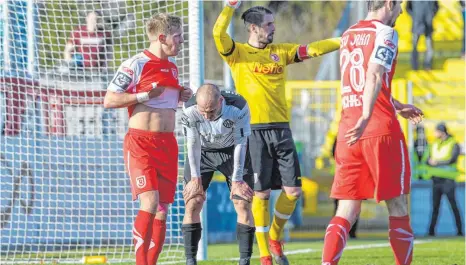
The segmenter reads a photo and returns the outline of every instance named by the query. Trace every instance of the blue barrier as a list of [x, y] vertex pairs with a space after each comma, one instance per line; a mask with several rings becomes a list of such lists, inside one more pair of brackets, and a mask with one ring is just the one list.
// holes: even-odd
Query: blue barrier
[[[432, 181], [413, 181], [411, 195], [411, 222], [415, 236], [421, 236], [427, 235], [430, 223], [432, 211]], [[436, 230], [436, 235], [447, 236], [452, 235], [456, 235], [456, 227], [453, 214], [446, 196], [443, 195]], [[465, 215], [465, 187], [464, 183], [458, 183], [456, 190], [456, 199], [463, 223], [463, 231], [464, 233]]]

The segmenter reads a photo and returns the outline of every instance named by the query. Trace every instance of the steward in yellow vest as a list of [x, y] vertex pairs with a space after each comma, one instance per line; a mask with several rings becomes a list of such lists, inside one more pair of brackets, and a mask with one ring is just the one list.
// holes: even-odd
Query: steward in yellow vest
[[435, 133], [436, 139], [431, 148], [428, 161], [428, 165], [432, 167], [428, 171], [432, 176], [432, 201], [433, 209], [429, 233], [431, 236], [435, 235], [435, 228], [438, 217], [442, 194], [446, 195], [453, 211], [457, 229], [457, 234], [461, 236], [463, 235], [463, 231], [461, 222], [461, 217], [457, 206], [455, 193], [456, 185], [455, 179], [457, 175], [458, 171], [456, 167], [456, 163], [460, 152], [460, 149], [454, 138], [449, 134], [446, 126], [443, 122], [437, 125]]

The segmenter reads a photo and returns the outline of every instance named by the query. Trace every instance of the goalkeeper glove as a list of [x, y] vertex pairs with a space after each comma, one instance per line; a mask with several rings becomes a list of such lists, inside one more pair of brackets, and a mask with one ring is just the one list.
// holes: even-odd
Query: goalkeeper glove
[[226, 3], [227, 6], [231, 7], [236, 9], [239, 8], [240, 4], [241, 4], [241, 0], [227, 0]]

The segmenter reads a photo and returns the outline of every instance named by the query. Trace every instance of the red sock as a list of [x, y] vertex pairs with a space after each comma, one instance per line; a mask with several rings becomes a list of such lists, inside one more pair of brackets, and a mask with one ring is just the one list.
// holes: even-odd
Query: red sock
[[413, 245], [414, 237], [412, 229], [410, 225], [410, 220], [409, 216], [398, 217], [390, 216], [389, 219], [389, 240], [393, 251], [395, 256], [396, 264], [399, 265], [407, 265], [411, 264], [412, 260], [413, 252]]
[[148, 256], [148, 265], [155, 265], [157, 262], [159, 255], [161, 252], [164, 244], [166, 232], [166, 220], [162, 220], [154, 219], [152, 234], [152, 239], [151, 243], [149, 247]]
[[152, 226], [154, 218], [154, 214], [140, 210], [139, 211], [134, 222], [133, 233], [134, 243], [135, 247], [136, 261], [136, 265], [147, 265], [147, 254], [150, 242], [152, 231]]
[[322, 265], [334, 265], [338, 264], [338, 262], [343, 252], [344, 247], [345, 247], [348, 235], [351, 225], [347, 220], [341, 217], [336, 216], [331, 219], [329, 226], [327, 228], [325, 237], [324, 242], [324, 247], [322, 257]]

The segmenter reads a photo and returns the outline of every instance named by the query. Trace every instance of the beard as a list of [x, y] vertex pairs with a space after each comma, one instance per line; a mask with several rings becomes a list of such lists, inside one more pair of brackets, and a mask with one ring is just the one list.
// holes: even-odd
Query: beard
[[269, 44], [273, 42], [273, 34], [270, 34], [262, 38], [261, 39], [261, 43], [265, 44]]

